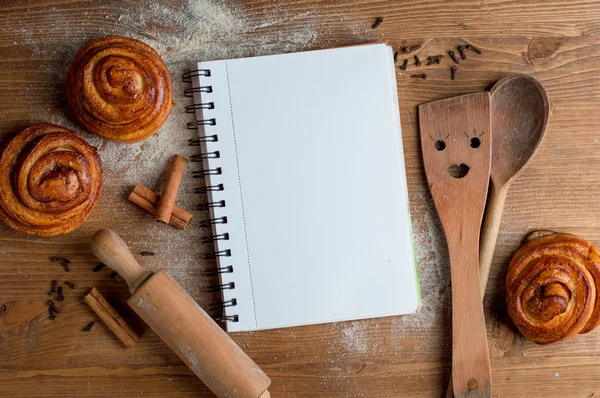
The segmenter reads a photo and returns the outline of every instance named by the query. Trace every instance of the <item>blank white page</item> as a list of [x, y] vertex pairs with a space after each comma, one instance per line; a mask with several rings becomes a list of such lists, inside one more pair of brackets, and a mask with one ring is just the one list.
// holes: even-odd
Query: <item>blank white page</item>
[[420, 302], [412, 240], [394, 66], [391, 48], [383, 43], [291, 54], [199, 63], [197, 68], [211, 70], [211, 76], [194, 79], [195, 86], [211, 86], [213, 92], [196, 95], [195, 102], [214, 102], [214, 109], [198, 112], [197, 118], [216, 119], [216, 125], [204, 127], [203, 135], [217, 134], [220, 140], [204, 145], [203, 151], [219, 151], [219, 158], [206, 160], [204, 168], [221, 167], [223, 175], [211, 176], [207, 184], [223, 184], [225, 190], [212, 193], [211, 200], [226, 200], [227, 207], [214, 209], [215, 217], [227, 216], [227, 224], [216, 224], [214, 233], [230, 233], [230, 241], [219, 241], [219, 250], [231, 249], [232, 257], [219, 257], [219, 266], [233, 265], [235, 273], [221, 275], [222, 283], [235, 282], [235, 289], [223, 290], [225, 301], [236, 297], [238, 306], [226, 308], [228, 316], [238, 315], [239, 322], [227, 322], [228, 331], [253, 330], [403, 314], [415, 312]]

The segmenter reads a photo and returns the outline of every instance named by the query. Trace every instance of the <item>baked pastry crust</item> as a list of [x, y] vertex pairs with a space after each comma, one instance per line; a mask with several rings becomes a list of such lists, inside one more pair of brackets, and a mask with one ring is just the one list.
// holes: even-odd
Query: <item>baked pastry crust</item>
[[568, 339], [580, 333], [587, 333], [600, 324], [600, 261], [600, 254], [593, 244], [572, 234], [558, 233], [551, 231], [534, 231], [526, 237], [524, 246], [515, 253], [509, 266], [506, 282], [508, 313], [515, 324], [525, 337], [540, 344], [545, 344]]
[[131, 143], [141, 141], [156, 133], [168, 117], [173, 106], [172, 95], [172, 85], [169, 73], [160, 56], [155, 50], [141, 41], [121, 36], [108, 36], [89, 43], [78, 52], [69, 68], [67, 78], [67, 95], [70, 106], [76, 116], [88, 130], [104, 138]]
[[23, 233], [44, 236], [53, 236], [70, 232], [80, 226], [96, 205], [100, 195], [103, 178], [101, 160], [95, 148], [87, 143], [79, 134], [65, 128], [51, 124], [38, 124], [25, 129], [12, 139], [0, 153], [0, 220], [13, 229]]

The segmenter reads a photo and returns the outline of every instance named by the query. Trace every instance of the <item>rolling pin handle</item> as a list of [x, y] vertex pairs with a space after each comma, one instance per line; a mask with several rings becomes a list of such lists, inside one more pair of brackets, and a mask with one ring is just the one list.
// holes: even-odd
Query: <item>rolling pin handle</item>
[[103, 229], [98, 231], [93, 235], [91, 243], [91, 248], [96, 257], [126, 280], [132, 295], [153, 273], [144, 269], [135, 259], [125, 242], [113, 231], [108, 229]]

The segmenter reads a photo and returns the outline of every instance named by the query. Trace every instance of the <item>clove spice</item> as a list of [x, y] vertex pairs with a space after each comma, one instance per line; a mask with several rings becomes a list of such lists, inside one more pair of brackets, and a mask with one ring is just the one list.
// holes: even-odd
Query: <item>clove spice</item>
[[50, 300], [49, 305], [50, 310], [55, 313], [58, 314], [62, 313], [61, 312], [57, 307], [55, 302], [52, 300]]
[[150, 251], [141, 251], [140, 254], [142, 256], [154, 256], [155, 254], [154, 252]]
[[482, 55], [482, 51], [478, 48], [471, 44], [467, 44], [466, 47], [468, 49], [480, 55], [481, 53]]
[[445, 56], [441, 55], [434, 55], [436, 56], [432, 56], [428, 57], [428, 61], [427, 65], [439, 64], [441, 63], [441, 59]]
[[87, 332], [89, 332], [95, 324], [95, 321], [92, 321], [88, 323], [82, 330], [82, 331]]
[[422, 63], [421, 62], [420, 57], [419, 59], [418, 55], [415, 55], [414, 57], [415, 61], [415, 65], [417, 66], [421, 66]]
[[405, 59], [403, 63], [400, 67], [400, 69], [405, 71], [407, 69], [408, 65], [408, 59]]
[[423, 73], [424, 74], [417, 74], [409, 76], [412, 78], [420, 78], [425, 80], [426, 78], [427, 80], [427, 74]]
[[383, 17], [377, 17], [375, 21], [372, 26], [372, 29], [375, 29], [379, 27], [382, 23], [384, 19]]
[[59, 286], [57, 290], [57, 300], [60, 301], [64, 301], [64, 296], [63, 287], [61, 286]]
[[101, 263], [97, 265], [91, 270], [94, 272], [98, 272], [104, 268], [105, 266], [105, 264]]
[[457, 67], [456, 66], [452, 66], [451, 69], [451, 80], [455, 80], [457, 69]]
[[66, 272], [70, 272], [69, 265], [70, 263], [71, 265], [71, 261], [63, 257], [55, 256], [51, 257], [50, 256], [50, 260], [54, 262], [60, 262], [61, 266], [62, 265]]
[[398, 61], [399, 53], [400, 52], [396, 51], [393, 56], [394, 62], [395, 64]]
[[459, 64], [460, 63], [455, 54], [455, 52], [451, 50], [451, 51], [448, 52], [449, 55], [456, 64]]
[[466, 60], [467, 58], [465, 52], [465, 47], [466, 46], [462, 45], [458, 47], [459, 52], [461, 56], [462, 60]]
[[419, 50], [422, 46], [420, 45], [414, 45], [412, 46], [408, 46], [404, 48], [403, 52], [407, 54], [411, 53], [411, 52]]
[[75, 289], [76, 287], [77, 286], [73, 283], [69, 281], [66, 281], [63, 283], [72, 289]]

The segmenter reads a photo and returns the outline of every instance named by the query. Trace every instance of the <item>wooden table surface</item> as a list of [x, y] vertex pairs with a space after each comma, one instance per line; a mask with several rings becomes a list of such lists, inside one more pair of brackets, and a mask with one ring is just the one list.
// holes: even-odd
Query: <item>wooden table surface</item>
[[[235, 2], [179, 0], [162, 1], [4, 0], [0, 6], [0, 141], [4, 142], [20, 129], [34, 122], [51, 121], [76, 129], [101, 148], [107, 173], [101, 203], [82, 227], [69, 235], [53, 238], [24, 237], [0, 225], [0, 302], [8, 305], [0, 315], [0, 396], [5, 397], [205, 397], [213, 396], [153, 332], [126, 307], [127, 289], [123, 280], [108, 278], [108, 272], [90, 272], [97, 262], [87, 246], [92, 232], [108, 226], [122, 234], [134, 251], [153, 250], [158, 255], [139, 259], [152, 269], [167, 268], [206, 309], [217, 297], [204, 292], [215, 281], [202, 273], [215, 265], [201, 259], [202, 247], [196, 243], [203, 233], [196, 224], [208, 214], [194, 211], [196, 223], [185, 232], [168, 230], [125, 201], [127, 193], [137, 181], [159, 190], [163, 173], [135, 171], [154, 152], [168, 154], [186, 151], [187, 130], [172, 127], [188, 120], [182, 109], [187, 104], [178, 82], [170, 129], [149, 140], [145, 146], [117, 147], [92, 138], [73, 118], [65, 102], [65, 71], [76, 50], [89, 40], [113, 33], [143, 39], [163, 54], [174, 81], [197, 60], [316, 49], [384, 40], [398, 49], [408, 44], [422, 43], [421, 58], [445, 52], [466, 40], [484, 50], [459, 65], [457, 80], [451, 82], [448, 58], [439, 66], [415, 68], [397, 74], [411, 210], [424, 304], [417, 315], [237, 334], [231, 335], [271, 377], [273, 397], [373, 397], [442, 396], [449, 378], [451, 363], [451, 297], [447, 251], [427, 187], [419, 148], [416, 112], [419, 103], [486, 89], [510, 72], [535, 75], [547, 89], [552, 107], [548, 132], [537, 156], [509, 192], [485, 303], [495, 397], [591, 397], [600, 395], [600, 330], [560, 343], [543, 347], [527, 341], [506, 322], [503, 285], [508, 261], [524, 235], [532, 229], [545, 228], [571, 232], [600, 244], [600, 179], [600, 1], [385, 1], [363, 0], [331, 1], [304, 0], [292, 1], [251, 0]], [[93, 285], [99, 288], [142, 336], [132, 351], [124, 348], [102, 323], [87, 333], [80, 331], [94, 317], [81, 298]], [[77, 289], [68, 291], [61, 316], [50, 322], [45, 309], [51, 279], [76, 281]], [[191, 208], [201, 200], [191, 193], [197, 181], [187, 178], [182, 188], [180, 203]], [[47, 259], [60, 254], [74, 261], [69, 275]], [[410, 79], [410, 73], [428, 72], [428, 80]], [[371, 25], [377, 16], [384, 16], [383, 25], [372, 31]], [[156, 161], [156, 170], [165, 169], [167, 156]]]

